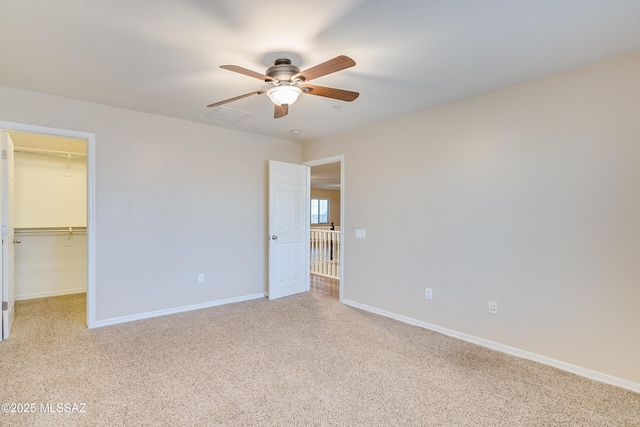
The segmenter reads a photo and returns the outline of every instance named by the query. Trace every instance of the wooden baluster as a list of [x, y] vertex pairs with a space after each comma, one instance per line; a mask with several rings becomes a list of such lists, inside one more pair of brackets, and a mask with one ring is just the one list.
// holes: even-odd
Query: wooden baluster
[[315, 232], [311, 229], [310, 236], [310, 268], [311, 272], [315, 272], [315, 258], [314, 254], [315, 236]]
[[310, 232], [310, 272], [315, 274], [340, 279], [340, 255], [341, 251], [340, 244], [340, 230], [332, 230], [327, 227], [314, 227]]
[[335, 259], [333, 251], [334, 251], [334, 241], [335, 233], [336, 232], [332, 231], [329, 234], [329, 240], [330, 252], [329, 268], [330, 266], [329, 274], [330, 276], [334, 276], [335, 271], [334, 266], [335, 268]]
[[326, 275], [327, 273], [327, 248], [326, 231], [322, 231], [322, 273]]
[[311, 269], [312, 271], [317, 273], [317, 233], [316, 231], [312, 231], [312, 242], [311, 247], [312, 265]]
[[340, 244], [340, 232], [337, 233], [336, 246], [336, 255], [337, 265], [337, 269], [335, 277], [340, 279], [340, 253], [341, 249]]
[[324, 274], [329, 275], [330, 273], [330, 249], [329, 245], [330, 241], [329, 242], [330, 233], [329, 231], [325, 231], [325, 236], [324, 243], [325, 249], [324, 270], [325, 268]]
[[320, 233], [316, 231], [315, 250], [314, 254], [315, 258], [315, 271], [320, 274]]

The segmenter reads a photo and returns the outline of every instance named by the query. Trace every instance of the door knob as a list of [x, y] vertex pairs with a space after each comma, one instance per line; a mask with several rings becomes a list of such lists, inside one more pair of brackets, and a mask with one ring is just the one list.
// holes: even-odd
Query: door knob
[[15, 244], [20, 244], [21, 242], [21, 240], [17, 239], [12, 242]]
[[273, 240], [277, 240], [278, 236], [276, 235], [272, 235], [271, 238]]

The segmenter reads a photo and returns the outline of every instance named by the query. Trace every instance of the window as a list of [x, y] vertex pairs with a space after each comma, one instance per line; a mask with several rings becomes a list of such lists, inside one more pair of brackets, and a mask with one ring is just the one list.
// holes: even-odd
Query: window
[[325, 224], [329, 223], [329, 199], [311, 199], [311, 224]]

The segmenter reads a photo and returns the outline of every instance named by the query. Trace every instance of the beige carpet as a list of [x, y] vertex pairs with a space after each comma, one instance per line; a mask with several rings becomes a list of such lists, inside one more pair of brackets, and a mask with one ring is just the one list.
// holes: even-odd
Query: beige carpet
[[416, 327], [350, 308], [330, 299], [309, 293], [272, 301], [264, 299], [91, 330], [85, 328], [84, 294], [19, 302], [13, 336], [0, 344], [1, 403], [35, 404], [31, 413], [0, 413], [0, 425], [23, 426], [473, 426], [640, 426], [640, 394], [588, 380], [550, 367], [512, 357]]

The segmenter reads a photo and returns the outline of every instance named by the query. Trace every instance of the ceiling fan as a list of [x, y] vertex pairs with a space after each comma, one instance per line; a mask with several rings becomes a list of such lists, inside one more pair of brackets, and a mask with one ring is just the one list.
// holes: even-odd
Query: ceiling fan
[[271, 88], [262, 89], [208, 105], [207, 107], [214, 107], [255, 95], [266, 93], [275, 105], [274, 119], [286, 116], [289, 108], [298, 98], [301, 93], [305, 93], [350, 102], [358, 97], [359, 93], [345, 90], [307, 84], [308, 81], [354, 66], [356, 61], [346, 56], [341, 55], [303, 71], [291, 63], [291, 60], [284, 58], [275, 60], [274, 65], [268, 68], [263, 74], [235, 65], [222, 65], [221, 68], [261, 80], [271, 85]]

